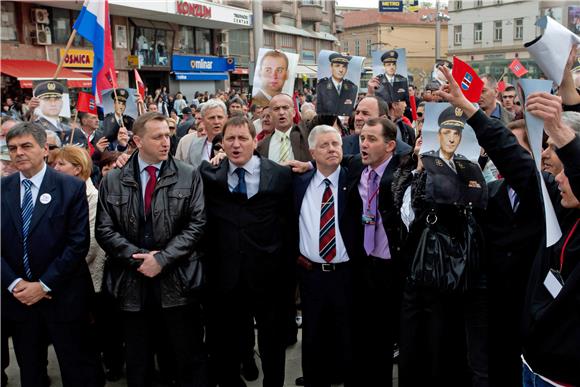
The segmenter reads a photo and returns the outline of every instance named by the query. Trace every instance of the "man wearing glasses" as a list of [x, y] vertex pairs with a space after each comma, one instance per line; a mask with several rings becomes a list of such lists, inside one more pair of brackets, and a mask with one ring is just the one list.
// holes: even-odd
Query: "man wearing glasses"
[[259, 88], [254, 91], [252, 102], [253, 104], [261, 107], [268, 106], [273, 96], [281, 93], [285, 82], [288, 76], [288, 66], [289, 64], [287, 56], [282, 52], [275, 50], [267, 52], [262, 58], [259, 68], [259, 73], [260, 81]]

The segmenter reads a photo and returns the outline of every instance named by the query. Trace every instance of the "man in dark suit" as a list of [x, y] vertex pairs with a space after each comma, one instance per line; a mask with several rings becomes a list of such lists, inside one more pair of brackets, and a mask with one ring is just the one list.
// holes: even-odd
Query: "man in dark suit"
[[316, 110], [318, 114], [328, 114], [349, 116], [351, 113], [356, 102], [358, 89], [357, 85], [345, 78], [348, 70], [348, 64], [352, 57], [342, 55], [338, 53], [334, 53], [329, 56], [331, 71], [331, 77], [321, 78], [317, 84], [317, 105]]
[[207, 204], [208, 229], [206, 235], [207, 248], [208, 322], [208, 339], [213, 369], [217, 370], [216, 381], [221, 387], [237, 387], [245, 385], [239, 376], [241, 355], [237, 342], [246, 334], [247, 322], [252, 316], [256, 318], [258, 329], [258, 346], [260, 351], [264, 376], [263, 387], [282, 387], [284, 383], [285, 353], [287, 333], [287, 312], [295, 262], [294, 248], [292, 242], [296, 233], [292, 215], [292, 178], [290, 169], [279, 165], [265, 158], [253, 154], [256, 144], [254, 126], [248, 119], [241, 116], [234, 116], [225, 124], [223, 132], [223, 148], [228, 158], [215, 167], [204, 161], [200, 167]]
[[134, 121], [132, 117], [124, 114], [126, 109], [127, 100], [130, 98], [129, 93], [126, 89], [119, 88], [115, 90], [115, 93], [111, 93], [110, 96], [114, 102], [114, 112], [109, 113], [104, 117], [103, 124], [103, 129], [104, 135], [111, 143], [115, 141], [120, 127], [124, 127], [131, 132]]
[[381, 98], [387, 103], [399, 100], [397, 95], [402, 94], [405, 96], [405, 100], [408, 100], [408, 81], [405, 77], [397, 73], [397, 66], [398, 54], [396, 50], [391, 50], [385, 52], [381, 57], [385, 72], [371, 79], [368, 84], [368, 95], [375, 95]]
[[64, 386], [99, 386], [100, 377], [96, 353], [90, 341], [89, 312], [90, 301], [93, 294], [91, 278], [85, 260], [89, 246], [88, 205], [83, 181], [56, 172], [47, 166], [44, 160], [48, 152], [45, 129], [34, 123], [22, 123], [12, 128], [6, 138], [12, 161], [19, 172], [1, 180], [2, 204], [2, 222], [1, 275], [3, 292], [2, 317], [11, 321], [14, 348], [21, 372], [21, 385], [25, 387], [45, 386], [47, 343], [52, 342], [58, 357]]
[[286, 94], [278, 94], [271, 99], [270, 104], [270, 108], [275, 129], [273, 133], [265, 138], [258, 144], [257, 149], [258, 153], [262, 156], [278, 163], [292, 160], [307, 161], [311, 161], [311, 156], [308, 147], [308, 132], [303, 126], [293, 125], [293, 119], [295, 112], [292, 98]]
[[352, 267], [350, 257], [354, 252], [350, 250], [355, 233], [351, 232], [354, 224], [358, 221], [347, 215], [347, 172], [340, 167], [342, 155], [340, 134], [332, 127], [325, 125], [315, 126], [310, 134], [309, 141], [316, 168], [295, 177], [294, 184], [296, 217], [299, 222], [299, 256], [298, 260], [303, 317], [302, 356], [305, 386], [330, 386], [337, 378], [344, 380], [346, 387], [353, 384], [352, 361]]

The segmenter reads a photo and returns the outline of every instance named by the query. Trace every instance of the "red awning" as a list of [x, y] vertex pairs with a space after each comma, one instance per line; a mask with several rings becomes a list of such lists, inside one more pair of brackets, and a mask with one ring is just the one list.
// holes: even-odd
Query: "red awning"
[[[48, 61], [32, 60], [2, 60], [0, 63], [0, 71], [5, 74], [16, 78], [19, 80], [21, 88], [32, 88], [33, 81], [37, 80], [52, 79], [57, 68], [57, 64]], [[58, 77], [60, 79], [66, 79], [68, 88], [91, 88], [92, 78], [80, 73], [71, 70], [67, 68], [62, 68]]]

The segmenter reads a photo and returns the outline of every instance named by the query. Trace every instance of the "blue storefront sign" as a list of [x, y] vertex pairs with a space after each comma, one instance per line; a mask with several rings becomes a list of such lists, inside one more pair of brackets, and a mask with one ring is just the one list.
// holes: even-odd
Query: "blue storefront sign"
[[228, 79], [228, 71], [231, 71], [235, 69], [235, 62], [234, 58], [195, 56], [174, 55], [172, 58], [172, 70], [176, 80], [223, 80]]
[[402, 12], [403, 10], [403, 0], [387, 1], [389, 0], [380, 0], [379, 3], [379, 11], [382, 12]]

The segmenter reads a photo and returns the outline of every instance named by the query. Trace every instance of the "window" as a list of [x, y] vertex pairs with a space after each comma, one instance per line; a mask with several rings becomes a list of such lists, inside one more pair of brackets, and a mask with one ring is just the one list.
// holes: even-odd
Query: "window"
[[319, 32], [322, 32], [331, 33], [331, 29], [330, 25], [320, 24], [319, 25]]
[[282, 51], [289, 52], [296, 52], [296, 37], [292, 35], [286, 34], [280, 34], [279, 36], [280, 46], [282, 50]]
[[322, 0], [303, 0], [302, 3], [304, 5], [321, 5]]
[[477, 7], [482, 7], [483, 5], [483, 0], [476, 0], [474, 6]]
[[494, 24], [494, 41], [499, 42], [503, 41], [502, 40], [502, 21], [495, 21]]
[[173, 50], [173, 31], [160, 28], [156, 29], [151, 23], [152, 28], [146, 27], [149, 21], [141, 19], [131, 19], [135, 26], [133, 49], [133, 54], [138, 55], [140, 64], [144, 66], [169, 66], [169, 57]]
[[482, 23], [475, 23], [474, 26], [474, 43], [481, 43], [482, 41]]
[[462, 41], [462, 26], [454, 26], [454, 45], [459, 46], [461, 45]]
[[196, 48], [195, 53], [199, 54], [208, 55], [212, 54], [211, 46], [212, 48], [212, 41], [211, 30], [207, 29], [199, 28], [195, 28], [195, 40]]
[[462, 1], [460, 0], [456, 0], [455, 3], [455, 10], [461, 10], [462, 8]]
[[349, 53], [349, 46], [348, 41], [344, 41], [343, 44], [343, 51], [347, 53]]
[[16, 11], [14, 2], [9, 2], [3, 1], [1, 4], [1, 18], [0, 35], [2, 41], [16, 41], [18, 36], [17, 35]]
[[315, 23], [311, 21], [302, 21], [302, 29], [308, 31], [315, 31]]
[[236, 58], [237, 65], [243, 67], [247, 67], [249, 64], [250, 58], [249, 54], [250, 50], [249, 34], [249, 30], [245, 29], [239, 30], [230, 30], [228, 33], [228, 39], [229, 55], [230, 55]]
[[355, 48], [355, 54], [356, 56], [360, 56], [360, 45], [359, 40], [355, 40], [354, 44]]
[[272, 13], [263, 12], [263, 23], [268, 24], [274, 24], [274, 17]]
[[178, 46], [177, 48], [180, 52], [185, 53], [194, 53], [195, 51], [194, 28], [187, 26], [180, 26]]
[[52, 8], [52, 18], [51, 22], [52, 30], [52, 39], [53, 43], [58, 44], [66, 44], [69, 38], [71, 32], [70, 17], [70, 12], [68, 9]]
[[264, 31], [263, 40], [264, 47], [269, 48], [275, 48], [275, 45], [274, 32], [270, 31]]
[[[180, 26], [177, 50], [184, 53], [211, 55], [211, 43], [212, 41], [211, 30], [204, 29], [187, 26]], [[160, 34], [160, 35], [163, 40], [163, 34]]]
[[523, 38], [523, 18], [519, 18], [514, 20], [515, 27], [514, 28], [514, 39], [517, 40], [522, 40]]
[[305, 63], [316, 63], [316, 43], [314, 39], [308, 38], [302, 38], [302, 62]]
[[366, 55], [367, 57], [371, 57], [372, 44], [370, 39], [367, 39], [366, 44], [366, 50], [367, 54]]
[[279, 17], [278, 20], [278, 24], [281, 25], [293, 26], [294, 28], [296, 25], [296, 21], [294, 18], [284, 17]]

